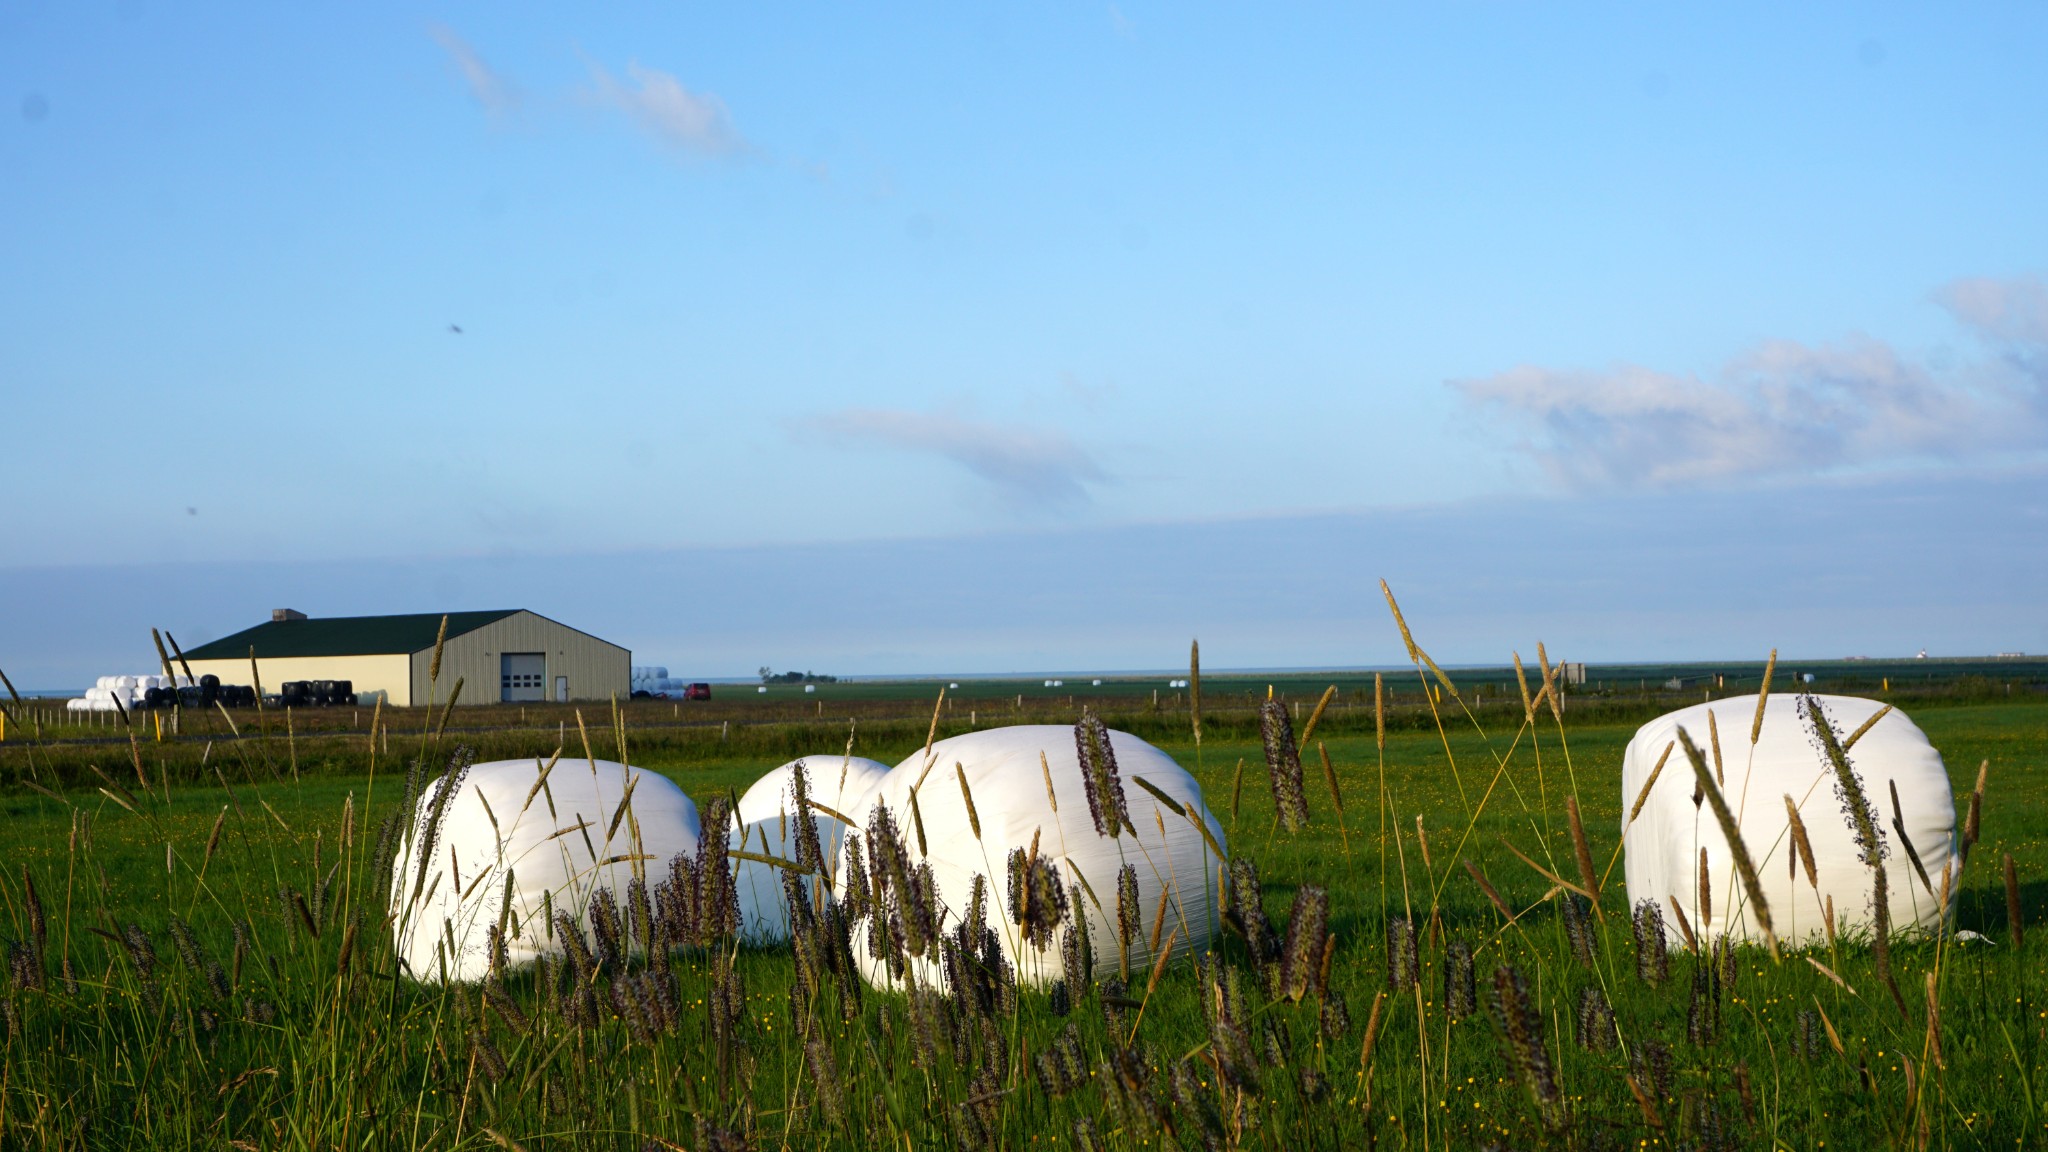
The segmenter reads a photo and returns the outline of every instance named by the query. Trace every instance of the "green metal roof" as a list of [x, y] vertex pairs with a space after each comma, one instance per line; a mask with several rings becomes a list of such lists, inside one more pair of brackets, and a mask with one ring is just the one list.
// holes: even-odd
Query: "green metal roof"
[[[268, 622], [184, 652], [186, 657], [197, 660], [247, 659], [252, 647], [259, 658], [408, 654], [433, 648], [444, 615], [440, 614], [398, 615], [325, 618]], [[447, 613], [447, 636], [451, 639], [517, 613], [519, 609]]]

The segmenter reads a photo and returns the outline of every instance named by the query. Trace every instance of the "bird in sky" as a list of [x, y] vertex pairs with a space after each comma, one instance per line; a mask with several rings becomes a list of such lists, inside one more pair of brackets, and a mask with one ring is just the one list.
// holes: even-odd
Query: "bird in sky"
[[449, 331], [453, 334], [459, 335], [463, 334], [463, 329], [458, 325], [451, 323], [448, 327]]

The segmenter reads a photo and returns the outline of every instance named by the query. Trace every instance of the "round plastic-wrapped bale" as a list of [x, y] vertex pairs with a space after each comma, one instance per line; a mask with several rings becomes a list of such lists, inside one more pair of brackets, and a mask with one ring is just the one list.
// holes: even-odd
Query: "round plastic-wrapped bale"
[[699, 814], [689, 797], [665, 777], [610, 761], [525, 759], [479, 763], [428, 784], [394, 864], [391, 908], [399, 958], [412, 978], [426, 982], [479, 980], [491, 970], [491, 932], [503, 924], [505, 963], [513, 967], [564, 951], [551, 917], [570, 916], [588, 939], [592, 934], [592, 907], [602, 889], [621, 911], [611, 922], [630, 934], [637, 897], [669, 874], [672, 856], [696, 859], [700, 840]]
[[[757, 856], [773, 857], [813, 869], [836, 859], [846, 825], [836, 817], [858, 809], [870, 791], [889, 772], [889, 767], [874, 760], [833, 753], [793, 760], [766, 773], [738, 799], [736, 826], [729, 838], [731, 848]], [[743, 857], [732, 858], [743, 940], [756, 945], [787, 941], [789, 934], [788, 910], [780, 868]], [[796, 787], [798, 766], [803, 766], [806, 797], [816, 835], [816, 843], [803, 845]], [[805, 892], [811, 892], [815, 881], [805, 876]]]
[[840, 900], [855, 916], [853, 951], [870, 983], [945, 986], [948, 952], [980, 955], [984, 972], [998, 959], [1025, 985], [1049, 986], [1070, 972], [1102, 978], [1122, 972], [1141, 980], [1161, 948], [1176, 956], [1206, 948], [1216, 930], [1219, 873], [1225, 863], [1223, 829], [1208, 811], [1197, 782], [1166, 754], [1133, 735], [1106, 730], [1089, 716], [1077, 727], [1016, 725], [942, 740], [894, 768], [869, 795], [842, 846], [834, 883]]
[[[1758, 697], [1734, 697], [1673, 712], [1641, 727], [1626, 749], [1621, 783], [1627, 892], [1632, 906], [1654, 901], [1672, 939], [1682, 936], [1678, 918], [1698, 936], [1763, 942], [1763, 927], [1709, 796], [1696, 802], [1697, 777], [1680, 738], [1680, 729], [1696, 746], [1746, 846], [1774, 935], [1794, 946], [1824, 940], [1830, 903], [1837, 935], [1868, 936], [1874, 929], [1875, 855], [1884, 866], [1890, 931], [1935, 931], [1944, 920], [1943, 895], [1960, 869], [1952, 788], [1941, 756], [1906, 715], [1875, 701], [1851, 697], [1778, 694], [1768, 697], [1753, 747], [1750, 738]], [[1845, 784], [1816, 720], [1822, 718], [1848, 763], [1854, 791]], [[1874, 854], [1863, 842], [1875, 838]]]

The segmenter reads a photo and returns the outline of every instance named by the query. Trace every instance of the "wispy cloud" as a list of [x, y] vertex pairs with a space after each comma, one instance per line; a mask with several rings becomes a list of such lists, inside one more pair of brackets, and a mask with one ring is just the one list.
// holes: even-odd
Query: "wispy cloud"
[[2014, 345], [2001, 365], [1936, 371], [1869, 337], [1819, 347], [1781, 340], [1763, 343], [1708, 377], [1675, 374], [1632, 364], [1594, 372], [1526, 366], [1477, 379], [1450, 382], [1471, 404], [1510, 431], [1517, 449], [1532, 459], [1552, 480], [1571, 488], [1670, 487], [1840, 472], [1940, 466], [2048, 450], [2048, 376], [2031, 368], [2048, 349], [2048, 291], [2034, 281], [1973, 281], [1951, 285], [1941, 297], [1958, 319], [1983, 335]]
[[1091, 454], [1061, 431], [978, 420], [950, 412], [927, 413], [893, 409], [849, 408], [800, 421], [798, 428], [836, 442], [936, 456], [951, 461], [992, 486], [1002, 497], [1025, 505], [1054, 506], [1086, 502], [1090, 488], [1111, 479]]
[[714, 94], [690, 90], [675, 75], [629, 61], [623, 81], [599, 64], [591, 64], [596, 101], [624, 113], [657, 139], [679, 150], [714, 158], [734, 158], [750, 152], [750, 146], [735, 128], [725, 102]]
[[507, 114], [517, 109], [522, 99], [518, 87], [488, 64], [473, 48], [450, 27], [437, 23], [429, 25], [428, 32], [446, 52], [478, 103], [494, 116]]
[[1986, 278], [1972, 278], [1955, 281], [1936, 293], [1936, 299], [1960, 322], [1991, 340], [2048, 347], [2048, 285], [2032, 279], [2003, 280]]

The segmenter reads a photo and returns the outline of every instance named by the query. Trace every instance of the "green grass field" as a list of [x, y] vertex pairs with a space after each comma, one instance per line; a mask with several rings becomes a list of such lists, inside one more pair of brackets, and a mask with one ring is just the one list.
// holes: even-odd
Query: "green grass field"
[[[1284, 935], [1300, 887], [1325, 888], [1334, 943], [1327, 981], [1298, 1000], [1265, 995], [1244, 942], [1228, 938], [1213, 970], [1182, 963], [1121, 990], [1089, 989], [1063, 1018], [1043, 992], [988, 1008], [848, 989], [824, 968], [801, 972], [788, 950], [734, 953], [716, 941], [665, 958], [677, 1010], [639, 1018], [625, 998], [584, 1019], [569, 992], [516, 975], [489, 1009], [476, 988], [424, 988], [396, 978], [369, 851], [421, 736], [395, 734], [373, 778], [365, 739], [299, 778], [251, 752], [206, 786], [200, 773], [137, 780], [125, 747], [57, 799], [19, 787], [0, 794], [9, 829], [1, 874], [11, 948], [0, 1081], [0, 1147], [278, 1148], [1343, 1147], [2012, 1147], [2048, 1140], [2048, 1082], [2040, 1075], [2048, 986], [2035, 942], [2013, 947], [1998, 860], [2012, 854], [2028, 923], [2040, 922], [2048, 880], [2048, 704], [1989, 704], [1920, 708], [1913, 716], [1945, 755], [1960, 803], [1990, 761], [1982, 837], [1958, 898], [1958, 923], [1995, 943], [1899, 942], [1892, 957], [1906, 1012], [1894, 1005], [1862, 948], [1823, 956], [1854, 994], [1801, 959], [1742, 949], [1717, 991], [1693, 992], [1709, 962], [1676, 953], [1661, 987], [1639, 981], [1619, 868], [1603, 889], [1591, 968], [1576, 960], [1551, 883], [1501, 845], [1502, 836], [1558, 875], [1575, 876], [1563, 800], [1576, 791], [1594, 857], [1604, 868], [1618, 842], [1620, 754], [1635, 724], [1567, 719], [1523, 730], [1519, 706], [1485, 711], [1486, 738], [1466, 722], [1390, 732], [1383, 761], [1368, 724], [1333, 725], [1323, 734], [1345, 804], [1341, 821], [1309, 753], [1310, 825], [1277, 832], [1262, 747], [1241, 727], [1163, 746], [1196, 773], [1237, 857], [1257, 861], [1265, 914]], [[634, 761], [666, 772], [703, 805], [782, 759], [765, 748], [724, 758], [647, 741]], [[1443, 934], [1421, 934], [1419, 991], [1390, 989], [1387, 920], [1405, 913], [1426, 925], [1434, 892]], [[1445, 1003], [1446, 946], [1457, 941], [1475, 951], [1480, 1010], [1453, 1020]], [[1588, 987], [1612, 1004], [1619, 1046], [1590, 1051], [1575, 1040], [1574, 1009]], [[892, 763], [922, 744], [921, 724], [856, 728], [856, 752]], [[1523, 976], [1529, 1010], [1505, 1018], [1487, 1008], [1502, 965]], [[1477, 863], [1519, 918], [1508, 926], [1459, 863]], [[538, 727], [493, 745], [546, 756], [558, 733]], [[597, 994], [634, 987], [639, 967], [592, 977]], [[1213, 1006], [1235, 979], [1244, 1002], [1220, 1024]], [[1926, 974], [1935, 973], [1939, 1028], [1929, 1033]], [[30, 878], [44, 910], [40, 938], [27, 911]], [[175, 945], [172, 917], [191, 926], [190, 954]], [[1822, 1012], [1841, 1047], [1813, 1027]]]

